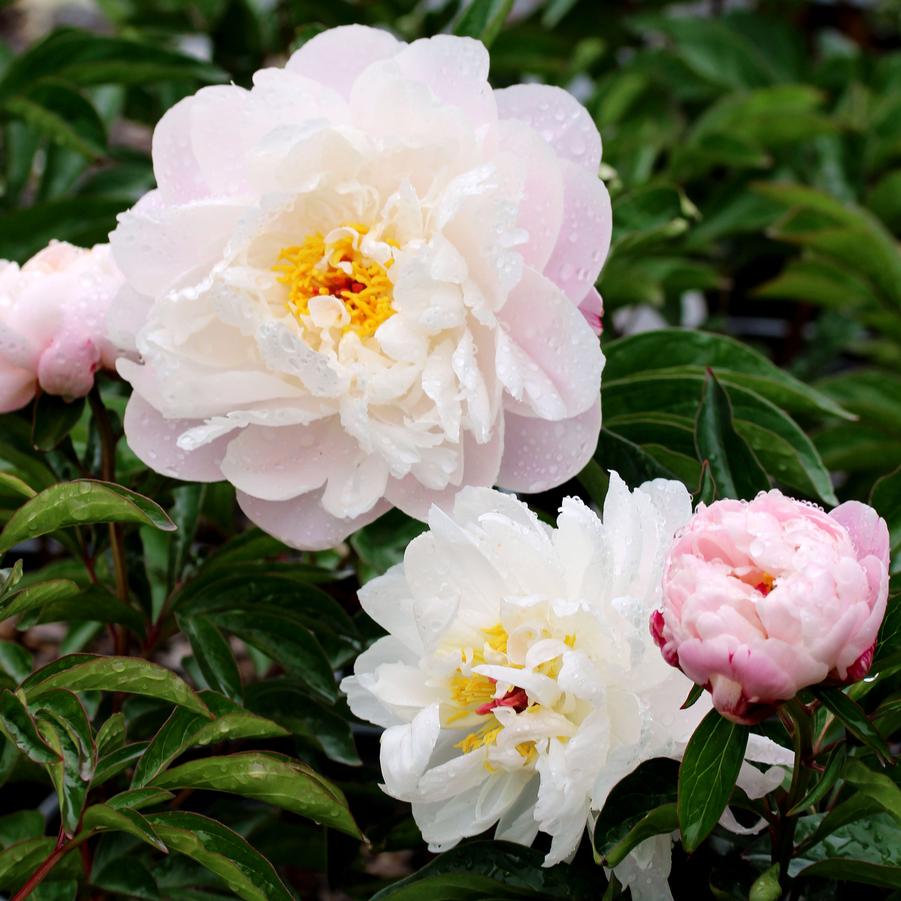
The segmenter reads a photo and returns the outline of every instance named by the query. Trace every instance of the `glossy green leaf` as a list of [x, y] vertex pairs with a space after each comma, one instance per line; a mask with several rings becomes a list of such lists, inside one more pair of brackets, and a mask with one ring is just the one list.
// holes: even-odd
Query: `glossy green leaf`
[[38, 623], [79, 620], [103, 623], [116, 623], [124, 625], [137, 634], [144, 635], [144, 619], [139, 611], [121, 601], [100, 585], [91, 585], [86, 588], [67, 593], [42, 605], [36, 617]]
[[120, 712], [116, 712], [106, 719], [97, 731], [96, 740], [98, 754], [104, 755], [123, 746], [126, 740], [126, 725], [125, 716]]
[[148, 746], [148, 742], [144, 741], [127, 744], [101, 757], [98, 762], [92, 783], [94, 787], [102, 785], [125, 771], [139, 760]]
[[816, 696], [827, 709], [859, 740], [869, 747], [881, 758], [885, 760], [891, 760], [891, 753], [885, 741], [861, 707], [839, 688], [818, 688], [813, 690]]
[[697, 848], [715, 826], [729, 801], [743, 760], [748, 738], [748, 729], [725, 719], [715, 710], [711, 710], [695, 730], [685, 750], [679, 772], [678, 801], [678, 816], [683, 845], [689, 854]]
[[255, 752], [247, 752], [219, 757], [210, 757], [188, 762], [162, 773], [153, 782], [154, 786], [170, 789], [192, 788], [233, 793], [265, 802], [302, 815], [355, 837], [360, 835], [343, 795], [337, 788], [304, 764], [277, 755]]
[[0, 731], [22, 751], [30, 760], [40, 765], [46, 765], [56, 762], [60, 759], [57, 751], [48, 745], [39, 733], [32, 717], [17, 695], [5, 689], [0, 694]]
[[751, 500], [758, 492], [770, 488], [769, 479], [753, 451], [735, 429], [731, 401], [711, 370], [705, 382], [703, 397], [698, 412], [695, 433], [699, 458], [708, 462], [711, 474], [716, 484], [719, 496]]
[[17, 684], [22, 682], [32, 672], [32, 656], [30, 652], [20, 645], [7, 641], [0, 641], [0, 670], [9, 675]]
[[203, 746], [223, 741], [253, 738], [262, 739], [281, 737], [288, 734], [287, 730], [272, 721], [251, 713], [211, 692], [205, 692], [202, 696], [216, 716], [211, 720], [182, 707], [175, 710], [156, 734], [136, 767], [132, 783], [133, 789], [147, 785], [175, 759], [191, 747]]
[[22, 479], [12, 473], [4, 472], [0, 472], [0, 488], [4, 491], [27, 498], [31, 498], [35, 496], [37, 492], [32, 488]]
[[32, 442], [37, 449], [46, 452], [58, 446], [69, 434], [78, 422], [84, 409], [85, 403], [83, 398], [68, 402], [58, 396], [43, 393], [35, 400], [32, 424]]
[[20, 541], [40, 536], [66, 527], [97, 522], [132, 522], [167, 530], [175, 529], [174, 525], [162, 508], [150, 499], [117, 485], [91, 480], [79, 480], [55, 485], [46, 489], [24, 504], [9, 520], [0, 535], [0, 553], [7, 551]]
[[188, 856], [224, 880], [230, 890], [245, 901], [293, 901], [291, 893], [286, 889], [270, 863], [239, 835], [218, 822], [196, 814], [184, 812], [149, 814], [147, 819], [163, 842], [172, 850]]
[[134, 810], [140, 810], [165, 803], [173, 799], [174, 795], [166, 790], [151, 787], [147, 788], [130, 789], [112, 797], [105, 804], [117, 810], [129, 809]]
[[805, 810], [817, 804], [827, 796], [835, 786], [843, 771], [848, 754], [847, 747], [843, 744], [837, 746], [830, 754], [823, 773], [804, 796], [787, 812], [787, 816], [796, 816]]
[[712, 368], [722, 382], [731, 382], [749, 389], [780, 407], [797, 413], [824, 414], [849, 419], [854, 417], [830, 397], [810, 387], [775, 365], [750, 347], [732, 338], [707, 332], [676, 328], [647, 332], [622, 338], [604, 345], [606, 359], [605, 378], [615, 379], [663, 368], [680, 367], [695, 367], [697, 375], [702, 375], [707, 368]]
[[748, 897], [748, 901], [779, 901], [782, 895], [782, 887], [779, 881], [779, 864], [774, 864], [762, 873], [752, 884]]
[[124, 808], [118, 809], [110, 805], [101, 803], [93, 805], [84, 812], [82, 827], [87, 830], [109, 830], [125, 832], [134, 836], [165, 854], [168, 850], [146, 818], [132, 808]]
[[9, 891], [17, 887], [43, 862], [53, 849], [55, 845], [55, 839], [48, 837], [39, 837], [24, 840], [10, 846], [0, 853], [0, 891]]
[[680, 827], [675, 803], [669, 803], [656, 808], [648, 813], [634, 826], [630, 829], [626, 836], [610, 849], [605, 856], [607, 866], [614, 867], [619, 865], [637, 845], [649, 838], [661, 834], [670, 834]]
[[72, 691], [117, 691], [153, 697], [208, 715], [207, 708], [196, 693], [176, 674], [157, 664], [137, 658], [107, 656], [73, 655], [73, 665], [66, 668], [61, 668], [67, 657], [31, 674], [22, 687], [30, 699], [39, 697], [43, 693], [55, 688], [66, 688]]
[[93, 771], [90, 762], [86, 760], [72, 734], [59, 723], [45, 718], [37, 720], [40, 733], [48, 745], [54, 749], [60, 759], [47, 764], [47, 771], [56, 791], [63, 825], [67, 833], [74, 834], [77, 830], [85, 803]]
[[234, 655], [228, 642], [210, 618], [202, 615], [178, 617], [179, 625], [191, 644], [192, 651], [204, 677], [211, 688], [233, 699], [241, 699], [243, 690], [240, 674]]
[[81, 588], [75, 583], [66, 579], [56, 579], [31, 585], [6, 597], [0, 607], [0, 618], [5, 619], [31, 611], [40, 609], [46, 606], [78, 594]]
[[5, 848], [20, 841], [42, 836], [45, 828], [44, 818], [38, 810], [21, 810], [0, 817], [0, 847]]
[[847, 763], [842, 774], [845, 780], [855, 786], [860, 792], [876, 801], [897, 819], [901, 824], [901, 787], [889, 776], [884, 773], [875, 772], [857, 759], [851, 759]]
[[454, 34], [478, 39], [488, 48], [500, 32], [513, 5], [513, 0], [468, 0], [467, 4], [454, 27]]
[[888, 888], [901, 889], [901, 866], [887, 866], [844, 858], [837, 858], [820, 861], [802, 869], [795, 878], [801, 880], [814, 877], [842, 882], [851, 882]]

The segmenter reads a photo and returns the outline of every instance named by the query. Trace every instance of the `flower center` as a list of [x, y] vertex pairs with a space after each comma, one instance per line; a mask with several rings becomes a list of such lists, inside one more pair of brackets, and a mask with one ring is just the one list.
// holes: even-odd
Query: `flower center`
[[[316, 297], [332, 296], [343, 302], [349, 320], [341, 326], [343, 334], [351, 330], [363, 338], [372, 336], [381, 324], [395, 313], [391, 302], [393, 286], [387, 271], [393, 263], [392, 258], [382, 264], [364, 255], [360, 249], [360, 239], [369, 231], [365, 225], [350, 223], [343, 227], [340, 235], [329, 243], [320, 232], [308, 236], [302, 244], [283, 248], [273, 269], [279, 276], [278, 281], [289, 288], [288, 310], [303, 325], [310, 313], [309, 302]], [[396, 247], [389, 239], [386, 244]]]

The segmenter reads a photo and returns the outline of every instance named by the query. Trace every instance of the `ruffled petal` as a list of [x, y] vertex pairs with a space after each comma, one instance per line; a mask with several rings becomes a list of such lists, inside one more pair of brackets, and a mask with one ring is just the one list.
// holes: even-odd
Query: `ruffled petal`
[[322, 490], [307, 493], [286, 501], [274, 501], [260, 500], [238, 490], [237, 497], [239, 505], [248, 518], [265, 531], [289, 546], [304, 550], [326, 550], [339, 544], [351, 534], [377, 518], [391, 507], [382, 500], [365, 513], [355, 518], [339, 519], [326, 512], [321, 504]]
[[220, 481], [223, 477], [220, 466], [226, 451], [227, 439], [222, 438], [189, 452], [181, 449], [177, 443], [179, 436], [198, 422], [191, 420], [176, 420], [166, 419], [137, 393], [133, 393], [127, 405], [124, 420], [125, 435], [129, 446], [135, 455], [151, 468], [164, 475], [189, 481], [208, 482]]
[[595, 175], [572, 163], [563, 163], [563, 172], [565, 184], [563, 221], [557, 243], [543, 273], [560, 287], [575, 304], [580, 304], [597, 279], [609, 250], [612, 230], [612, 214], [609, 195], [605, 186]]
[[499, 118], [503, 120], [512, 119], [525, 122], [535, 129], [554, 150], [559, 157], [572, 161], [593, 175], [597, 174], [602, 152], [601, 137], [587, 110], [568, 92], [558, 87], [538, 84], [521, 84], [495, 91]]
[[505, 417], [505, 442], [503, 459], [497, 478], [497, 485], [512, 491], [535, 493], [560, 485], [577, 475], [592, 457], [596, 449], [601, 426], [601, 405], [600, 398], [585, 412], [569, 419], [553, 422], [507, 413]]

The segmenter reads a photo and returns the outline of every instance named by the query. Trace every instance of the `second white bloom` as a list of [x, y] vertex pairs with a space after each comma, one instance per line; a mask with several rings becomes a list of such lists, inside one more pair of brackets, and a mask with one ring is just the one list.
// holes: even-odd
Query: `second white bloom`
[[[530, 845], [540, 830], [553, 838], [546, 863], [562, 861], [576, 849], [592, 811], [600, 810], [614, 785], [643, 761], [656, 757], [679, 757], [696, 725], [710, 708], [706, 698], [687, 710], [679, 710], [692, 683], [662, 661], [649, 635], [646, 620], [658, 602], [663, 561], [674, 534], [692, 513], [689, 495], [680, 483], [657, 480], [631, 492], [614, 472], [602, 521], [578, 499], [565, 499], [555, 529], [541, 522], [521, 501], [495, 491], [468, 488], [458, 495], [452, 517], [433, 508], [428, 531], [408, 546], [403, 564], [367, 585], [360, 594], [364, 609], [390, 633], [358, 658], [354, 675], [341, 683], [355, 714], [385, 727], [380, 761], [387, 793], [412, 803], [415, 819], [433, 850], [442, 850], [497, 824], [496, 837]], [[782, 780], [778, 770], [769, 777], [747, 764], [740, 782], [756, 797]], [[773, 764], [786, 758], [776, 746], [754, 739], [748, 756]], [[660, 891], [665, 892], [669, 853], [655, 855]]]

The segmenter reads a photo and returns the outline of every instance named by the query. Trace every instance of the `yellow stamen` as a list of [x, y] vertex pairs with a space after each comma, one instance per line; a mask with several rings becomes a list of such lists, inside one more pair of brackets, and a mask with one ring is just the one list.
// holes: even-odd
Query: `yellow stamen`
[[459, 742], [454, 745], [454, 747], [461, 749], [465, 754], [483, 747], [494, 744], [503, 727], [501, 724], [495, 721], [490, 721], [485, 726], [467, 736]]
[[[387, 273], [394, 261], [389, 259], [384, 265], [364, 256], [359, 249], [359, 238], [367, 233], [368, 228], [361, 224], [351, 223], [347, 225], [360, 236], [343, 235], [327, 246], [321, 232], [309, 235], [302, 244], [283, 248], [273, 269], [279, 274], [278, 281], [289, 288], [288, 310], [300, 321], [309, 314], [309, 301], [316, 296], [335, 296], [343, 301], [350, 319], [342, 332], [353, 331], [364, 338], [372, 336], [381, 324], [395, 313], [391, 302], [393, 285]], [[389, 240], [385, 242], [393, 246], [398, 246]]]

